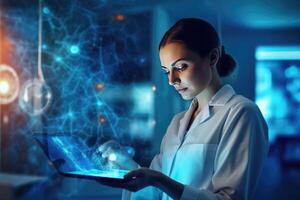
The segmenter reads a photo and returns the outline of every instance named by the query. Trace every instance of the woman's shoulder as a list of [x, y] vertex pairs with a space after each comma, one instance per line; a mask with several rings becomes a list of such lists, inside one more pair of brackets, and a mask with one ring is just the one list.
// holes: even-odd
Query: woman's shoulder
[[240, 95], [235, 95], [229, 100], [231, 101], [227, 102], [226, 106], [230, 111], [235, 112], [256, 112], [254, 113], [261, 112], [256, 104], [256, 103], [249, 99], [244, 96]]

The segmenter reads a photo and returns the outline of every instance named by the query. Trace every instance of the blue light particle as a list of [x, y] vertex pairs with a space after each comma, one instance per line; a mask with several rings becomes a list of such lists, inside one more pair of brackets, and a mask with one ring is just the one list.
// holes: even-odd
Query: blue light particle
[[74, 113], [71, 111], [69, 111], [68, 114], [67, 114], [70, 119], [73, 119], [74, 117]]
[[43, 10], [44, 15], [45, 14], [49, 14], [50, 12], [49, 8], [48, 7], [44, 7]]
[[98, 106], [99, 107], [103, 106], [103, 102], [99, 100], [96, 102], [97, 107]]
[[55, 61], [60, 62], [62, 61], [62, 58], [60, 56], [56, 56], [55, 59]]
[[76, 45], [72, 45], [70, 48], [70, 52], [73, 54], [78, 54], [80, 51], [79, 47]]
[[134, 148], [130, 147], [131, 146], [126, 146], [125, 149], [127, 153], [130, 157], [133, 157], [135, 155], [135, 151]]
[[138, 58], [137, 61], [140, 65], [142, 65], [146, 63], [146, 58], [143, 56], [142, 56]]

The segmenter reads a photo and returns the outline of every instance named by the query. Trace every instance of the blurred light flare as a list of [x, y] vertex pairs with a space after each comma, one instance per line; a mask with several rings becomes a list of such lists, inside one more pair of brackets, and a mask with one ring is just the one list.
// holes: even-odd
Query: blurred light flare
[[3, 119], [3, 123], [6, 124], [8, 124], [9, 120], [9, 117], [6, 115], [4, 115]]
[[0, 104], [8, 104], [12, 102], [16, 99], [19, 94], [19, 78], [15, 70], [10, 66], [2, 64], [1, 66], [0, 64]]
[[111, 153], [108, 158], [109, 160], [113, 162], [117, 160], [117, 157], [115, 153]]
[[10, 89], [10, 87], [8, 81], [4, 80], [0, 80], [0, 93], [4, 95], [8, 93]]
[[51, 102], [52, 98], [52, 92], [48, 85], [40, 80], [38, 79], [34, 79], [26, 82], [23, 87], [21, 91], [19, 101], [19, 105], [22, 111], [28, 114], [33, 115], [39, 115], [45, 112], [48, 108]]
[[256, 49], [256, 53], [255, 54], [256, 60], [300, 60], [300, 46], [277, 46], [269, 47], [265, 46], [261, 46]]
[[152, 90], [154, 93], [157, 89], [155, 85], [152, 86]]
[[99, 123], [101, 124], [105, 124], [106, 122], [106, 118], [103, 116], [99, 116]]
[[125, 15], [121, 14], [118, 14], [114, 16], [114, 19], [117, 21], [124, 21], [125, 19]]
[[105, 85], [102, 83], [97, 83], [95, 87], [96, 87], [96, 90], [100, 91], [104, 89]]

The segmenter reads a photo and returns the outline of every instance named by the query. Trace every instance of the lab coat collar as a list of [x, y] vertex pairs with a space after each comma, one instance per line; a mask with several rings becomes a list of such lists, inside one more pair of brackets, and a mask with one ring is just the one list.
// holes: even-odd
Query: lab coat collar
[[[211, 114], [211, 110], [210, 107], [215, 106], [224, 106], [231, 98], [235, 93], [234, 89], [229, 85], [227, 84], [220, 88], [217, 92], [203, 109], [200, 113], [195, 119], [195, 121], [192, 125], [189, 130], [193, 129], [195, 127], [210, 118]], [[185, 134], [186, 134], [186, 130], [189, 123], [190, 119], [197, 104], [197, 100], [198, 99], [194, 98], [189, 108], [180, 121], [179, 131], [178, 135], [181, 142], [182, 141]]]
[[210, 106], [224, 106], [231, 98], [235, 93], [234, 89], [228, 84], [225, 85], [217, 91], [217, 92], [211, 99], [208, 104]]
[[[222, 86], [211, 99], [208, 103], [209, 106], [224, 106], [230, 99], [235, 93], [234, 89], [228, 84]], [[192, 101], [189, 107], [189, 110], [196, 106], [197, 104], [197, 98], [195, 97]]]

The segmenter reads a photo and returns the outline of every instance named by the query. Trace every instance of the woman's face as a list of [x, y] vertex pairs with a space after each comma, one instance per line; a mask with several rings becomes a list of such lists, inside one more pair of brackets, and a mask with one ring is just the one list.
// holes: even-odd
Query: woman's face
[[212, 78], [212, 68], [209, 63], [210, 63], [208, 57], [201, 57], [196, 53], [186, 48], [184, 44], [179, 42], [174, 42], [166, 45], [160, 49], [160, 59], [162, 67], [168, 77], [169, 84], [174, 86], [177, 91], [179, 92], [183, 99], [188, 100], [192, 99], [198, 94], [204, 90], [210, 83]]

